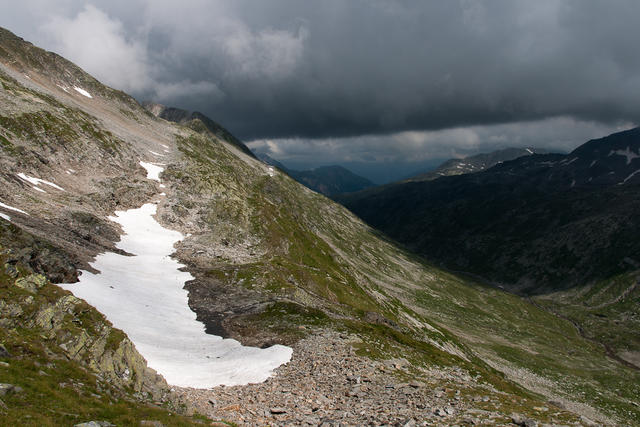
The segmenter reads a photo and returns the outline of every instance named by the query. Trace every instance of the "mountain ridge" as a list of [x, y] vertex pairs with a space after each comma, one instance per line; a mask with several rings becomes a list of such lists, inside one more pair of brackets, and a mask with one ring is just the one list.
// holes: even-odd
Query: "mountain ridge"
[[366, 178], [358, 175], [343, 166], [337, 165], [322, 166], [306, 170], [295, 170], [288, 168], [278, 161], [264, 153], [258, 153], [257, 157], [266, 163], [279, 168], [300, 183], [313, 190], [323, 194], [329, 197], [340, 194], [359, 191], [376, 185]]
[[435, 170], [415, 175], [402, 181], [420, 181], [437, 179], [442, 176], [448, 176], [461, 174], [478, 172], [487, 169], [505, 161], [513, 160], [523, 156], [535, 154], [544, 154], [546, 150], [530, 147], [523, 148], [515, 147], [506, 148], [486, 153], [482, 153], [458, 159], [450, 159], [438, 166]]

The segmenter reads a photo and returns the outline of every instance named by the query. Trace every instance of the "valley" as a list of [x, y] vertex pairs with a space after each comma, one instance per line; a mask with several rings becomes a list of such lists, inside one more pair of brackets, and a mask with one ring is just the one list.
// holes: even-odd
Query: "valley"
[[[0, 28], [0, 284], [1, 358], [0, 383], [14, 387], [0, 398], [0, 417], [11, 425], [71, 425], [92, 420], [107, 420], [117, 425], [140, 425], [149, 419], [167, 425], [196, 425], [215, 421], [251, 425], [426, 424], [551, 425], [639, 425], [640, 372], [608, 357], [604, 348], [591, 339], [607, 341], [617, 350], [633, 341], [620, 355], [633, 363], [639, 350], [630, 322], [638, 322], [636, 269], [609, 260], [623, 251], [634, 261], [637, 231], [629, 213], [637, 212], [637, 193], [627, 194], [640, 176], [631, 176], [625, 164], [605, 196], [591, 191], [577, 164], [593, 159], [535, 155], [503, 163], [483, 173], [436, 179], [428, 191], [408, 182], [407, 192], [379, 193], [371, 206], [366, 199], [342, 202], [372, 225], [368, 225], [343, 206], [301, 185], [281, 171], [258, 160], [221, 126], [214, 133], [199, 117], [169, 121], [155, 115], [125, 93], [107, 87], [70, 62]], [[538, 205], [526, 219], [519, 211], [491, 226], [519, 232], [553, 216], [564, 203], [585, 215], [546, 232], [572, 244], [585, 263], [569, 263], [571, 253], [539, 243], [547, 251], [510, 258], [502, 243], [485, 234], [453, 233], [450, 218], [463, 218], [476, 227], [512, 200], [495, 190], [511, 191], [519, 162], [530, 162], [529, 185], [512, 191], [529, 195], [522, 210], [542, 196], [532, 189], [557, 169], [547, 170], [544, 162], [577, 167], [561, 178], [570, 200]], [[451, 272], [425, 260], [425, 255], [459, 253], [466, 249], [504, 260], [496, 277], [517, 283], [510, 291], [530, 288], [518, 281], [525, 269], [533, 280], [549, 273], [532, 261], [546, 255], [562, 261], [544, 293], [533, 293], [535, 303], [479, 280]], [[234, 380], [202, 352], [201, 375], [186, 368], [192, 355], [179, 340], [190, 336], [196, 344], [205, 338], [249, 351], [268, 366], [255, 376], [245, 376], [255, 363], [222, 349], [242, 380]], [[402, 229], [398, 221], [388, 228], [383, 220], [402, 217], [405, 224], [425, 224], [403, 216], [424, 214], [415, 204], [437, 201], [447, 208], [431, 229]], [[471, 211], [444, 194], [474, 193], [462, 186], [487, 176], [496, 200], [473, 200], [474, 220], [467, 215]], [[580, 239], [590, 227], [616, 231], [619, 244], [599, 247], [598, 257]], [[473, 256], [474, 264], [442, 263], [471, 273], [490, 270], [486, 257]], [[569, 286], [600, 272], [607, 275], [586, 290]], [[589, 210], [594, 197], [613, 211], [604, 219]], [[156, 357], [169, 355], [173, 365], [164, 376]], [[139, 332], [149, 333], [161, 350], [147, 348]], [[598, 160], [623, 164], [630, 157], [604, 155]], [[173, 331], [188, 316], [190, 331]], [[583, 338], [571, 321], [586, 325]], [[599, 175], [604, 183], [613, 182], [607, 170]], [[542, 308], [549, 304], [570, 321]], [[382, 202], [404, 214], [379, 209]], [[138, 211], [146, 220], [128, 221]]]

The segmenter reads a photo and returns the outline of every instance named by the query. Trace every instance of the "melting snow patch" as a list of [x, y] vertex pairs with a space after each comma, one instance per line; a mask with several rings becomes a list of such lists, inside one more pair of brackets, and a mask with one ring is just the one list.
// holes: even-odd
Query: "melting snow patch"
[[535, 154], [534, 153], [531, 149], [527, 148], [526, 147], [526, 151], [531, 154]]
[[60, 85], [55, 85], [58, 86], [60, 88], [64, 91], [68, 93], [68, 88], [65, 87]]
[[10, 216], [0, 213], [0, 218], [2, 218], [6, 220], [7, 221], [11, 222], [11, 220]]
[[612, 150], [609, 154], [608, 156], [611, 156], [615, 154], [618, 155], [626, 157], [626, 165], [630, 164], [632, 160], [636, 158], [640, 158], [640, 155], [631, 150], [630, 151], [630, 147], [626, 147], [626, 150]]
[[[65, 191], [63, 188], [51, 182], [41, 179], [30, 176], [23, 173], [18, 173], [17, 175], [22, 179], [36, 186], [37, 186], [41, 184], [45, 184], [50, 186], [61, 191]], [[38, 188], [34, 187], [36, 190], [44, 192], [45, 191]]]
[[275, 174], [274, 168], [270, 166], [268, 168], [268, 175], [271, 177], [273, 177]]
[[159, 175], [164, 169], [164, 168], [155, 164], [141, 161], [139, 163], [142, 167], [146, 169], [147, 173], [147, 179], [156, 180], [156, 181], [160, 181]]
[[163, 184], [160, 184], [159, 186], [160, 188], [164, 188], [167, 187]]
[[28, 216], [30, 215], [26, 212], [22, 210], [5, 204], [1, 202], [0, 203], [0, 207], [17, 212], [24, 214]]
[[82, 95], [89, 98], [93, 98], [91, 94], [85, 90], [79, 87], [75, 86], [74, 85], [74, 90], [81, 94]]
[[148, 151], [154, 155], [159, 156], [164, 156], [163, 154], [157, 153], [153, 151], [150, 150]]
[[44, 190], [35, 186], [31, 187], [35, 190], [46, 194], [47, 192]]
[[84, 270], [79, 283], [60, 285], [97, 308], [118, 328], [122, 329], [130, 338], [148, 362], [149, 366], [165, 377], [169, 384], [187, 387], [209, 388], [219, 385], [237, 385], [266, 380], [275, 368], [290, 360], [292, 348], [277, 345], [264, 349], [243, 346], [237, 341], [206, 334], [204, 325], [196, 320], [196, 314], [189, 309], [187, 291], [183, 289], [184, 283], [193, 278], [190, 274], [179, 270], [183, 266], [170, 256], [175, 243], [183, 239], [182, 233], [164, 228], [153, 218], [157, 207], [153, 204], [145, 204], [141, 208], [118, 212], [110, 218], [121, 225], [125, 234], [116, 246], [136, 256], [125, 256], [110, 252], [98, 255], [91, 266], [102, 272], [98, 275]]

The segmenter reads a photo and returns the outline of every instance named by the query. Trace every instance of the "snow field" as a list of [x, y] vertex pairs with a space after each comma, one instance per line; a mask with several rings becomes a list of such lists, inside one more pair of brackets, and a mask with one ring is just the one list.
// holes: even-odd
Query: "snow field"
[[[157, 204], [149, 203], [137, 209], [116, 212], [115, 217], [108, 217], [122, 226], [124, 232], [117, 247], [135, 256], [125, 256], [110, 252], [98, 255], [91, 266], [101, 272], [96, 274], [83, 270], [79, 283], [59, 285], [97, 308], [117, 327], [126, 333], [151, 367], [164, 377], [169, 384], [183, 387], [208, 388], [220, 385], [238, 385], [265, 381], [274, 369], [290, 360], [293, 350], [287, 346], [276, 345], [265, 349], [242, 346], [238, 341], [206, 334], [204, 325], [196, 320], [196, 314], [188, 307], [188, 293], [183, 288], [186, 281], [194, 279], [190, 274], [179, 270], [184, 266], [171, 257], [175, 244], [185, 237], [179, 232], [163, 228], [152, 216], [156, 214]], [[147, 170], [149, 179], [159, 180], [159, 175], [163, 168], [152, 164], [139, 162]]]

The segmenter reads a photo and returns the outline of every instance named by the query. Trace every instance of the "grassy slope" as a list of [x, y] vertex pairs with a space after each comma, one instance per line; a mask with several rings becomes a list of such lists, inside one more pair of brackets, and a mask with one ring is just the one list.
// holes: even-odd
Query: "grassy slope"
[[197, 186], [203, 192], [245, 194], [246, 198], [234, 205], [230, 200], [218, 200], [215, 210], [231, 212], [224, 221], [258, 236], [266, 254], [255, 262], [212, 269], [211, 274], [232, 285], [246, 287], [273, 294], [278, 302], [262, 313], [249, 315], [245, 322], [286, 335], [301, 336], [300, 324], [311, 330], [319, 325], [360, 333], [364, 341], [360, 353], [380, 358], [407, 357], [416, 367], [441, 366], [462, 366], [501, 390], [520, 396], [524, 393], [489, 366], [506, 371], [509, 377], [550, 398], [574, 400], [578, 405], [566, 404], [583, 412], [582, 402], [616, 419], [640, 422], [633, 403], [638, 400], [640, 375], [606, 358], [602, 348], [582, 338], [572, 324], [515, 296], [451, 274], [425, 264], [382, 239], [342, 207], [317, 194], [306, 191], [282, 173], [272, 177], [258, 173], [214, 142], [195, 136], [181, 142], [182, 151], [189, 160], [178, 169], [169, 168], [166, 177], [181, 182], [186, 187]]

